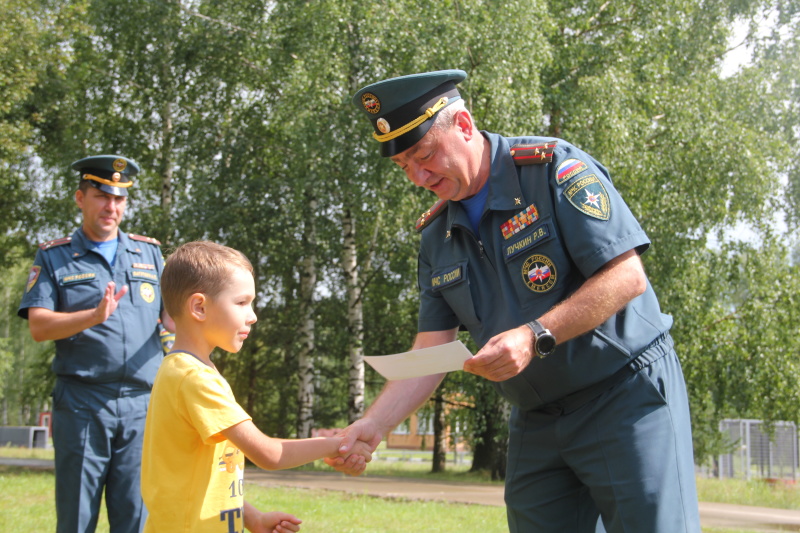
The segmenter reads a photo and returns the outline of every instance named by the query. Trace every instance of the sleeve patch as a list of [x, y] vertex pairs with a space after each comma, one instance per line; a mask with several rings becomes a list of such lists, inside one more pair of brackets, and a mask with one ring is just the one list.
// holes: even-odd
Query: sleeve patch
[[30, 292], [30, 291], [35, 285], [41, 272], [41, 266], [37, 265], [33, 265], [29, 273], [26, 285], [26, 292]]
[[557, 173], [557, 184], [561, 185], [575, 176], [588, 169], [588, 167], [584, 162], [576, 159], [567, 159], [558, 166]]
[[606, 221], [610, 219], [610, 200], [607, 191], [595, 174], [591, 174], [574, 181], [563, 193], [572, 205], [582, 212], [589, 216]]

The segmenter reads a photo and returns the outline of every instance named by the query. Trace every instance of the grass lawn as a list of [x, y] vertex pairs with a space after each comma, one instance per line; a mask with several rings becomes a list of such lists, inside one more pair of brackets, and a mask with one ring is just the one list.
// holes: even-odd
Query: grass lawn
[[[285, 488], [267, 488], [246, 484], [247, 500], [261, 510], [280, 510], [294, 514], [304, 521], [301, 531], [307, 533], [357, 532], [362, 533], [388, 533], [421, 529], [425, 531], [444, 533], [478, 531], [489, 533], [506, 533], [505, 509], [498, 507], [428, 502], [406, 502], [338, 492]], [[27, 531], [53, 531], [55, 527], [55, 512], [53, 499], [54, 473], [48, 470], [31, 470], [15, 467], [0, 466], [0, 531], [16, 531], [22, 523]], [[103, 511], [97, 529], [97, 533], [108, 533], [108, 522]]]
[[[248, 483], [247, 499], [259, 509], [280, 510], [294, 514], [304, 520], [301, 531], [308, 533], [336, 532], [385, 533], [421, 529], [432, 532], [506, 532], [505, 509], [498, 507], [430, 502], [410, 502], [337, 492], [287, 488], [266, 488]], [[15, 531], [19, 524], [25, 524], [25, 530], [50, 531], [55, 530], [55, 514], [53, 497], [54, 476], [52, 471], [27, 469], [0, 465], [0, 531]], [[750, 505], [788, 509], [800, 509], [800, 489], [790, 485], [773, 485], [758, 481], [721, 480], [698, 478], [698, 490], [701, 501]], [[373, 462], [369, 468], [369, 476], [390, 475], [475, 483], [492, 483], [482, 477], [467, 473], [468, 465], [448, 465], [449, 472], [438, 475], [429, 474], [429, 463], [386, 459]], [[53, 450], [0, 448], [0, 456], [51, 459]], [[703, 528], [703, 533], [754, 533], [746, 530]], [[102, 512], [97, 532], [108, 533], [108, 522]], [[330, 470], [320, 462], [305, 469]]]

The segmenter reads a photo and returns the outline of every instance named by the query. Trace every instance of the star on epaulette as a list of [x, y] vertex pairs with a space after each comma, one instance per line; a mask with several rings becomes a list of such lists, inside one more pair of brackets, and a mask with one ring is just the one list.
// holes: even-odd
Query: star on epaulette
[[550, 163], [552, 160], [554, 150], [557, 144], [556, 140], [533, 145], [518, 144], [511, 147], [510, 154], [517, 166]]
[[45, 242], [38, 245], [41, 250], [47, 250], [51, 248], [67, 244], [71, 242], [71, 236], [67, 236], [69, 237], [64, 237]]
[[439, 200], [420, 216], [417, 220], [415, 228], [417, 232], [420, 232], [436, 218], [446, 211], [447, 201], [445, 200]]
[[161, 245], [161, 242], [154, 238], [130, 233], [129, 236], [132, 240], [140, 241], [159, 246]]

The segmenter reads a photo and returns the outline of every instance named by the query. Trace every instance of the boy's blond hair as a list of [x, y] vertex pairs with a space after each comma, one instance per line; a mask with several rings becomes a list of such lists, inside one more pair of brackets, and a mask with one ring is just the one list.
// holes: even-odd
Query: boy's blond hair
[[161, 279], [161, 289], [162, 297], [167, 313], [172, 317], [179, 317], [187, 300], [192, 294], [201, 293], [213, 299], [224, 288], [233, 269], [241, 268], [253, 274], [252, 264], [242, 253], [232, 248], [208, 241], [194, 241], [179, 246], [167, 259]]

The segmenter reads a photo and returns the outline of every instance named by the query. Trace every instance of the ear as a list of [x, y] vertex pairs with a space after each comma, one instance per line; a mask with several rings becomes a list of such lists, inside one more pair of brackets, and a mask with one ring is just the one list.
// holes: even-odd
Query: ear
[[453, 123], [466, 140], [470, 140], [475, 134], [475, 125], [469, 112], [465, 109], [461, 109], [454, 114], [453, 119]]
[[79, 189], [75, 191], [74, 198], [77, 205], [81, 210], [83, 208], [83, 204], [84, 194], [82, 190]]
[[195, 320], [202, 321], [206, 320], [206, 310], [207, 298], [205, 294], [201, 293], [194, 293], [187, 300], [187, 305], [189, 313]]

